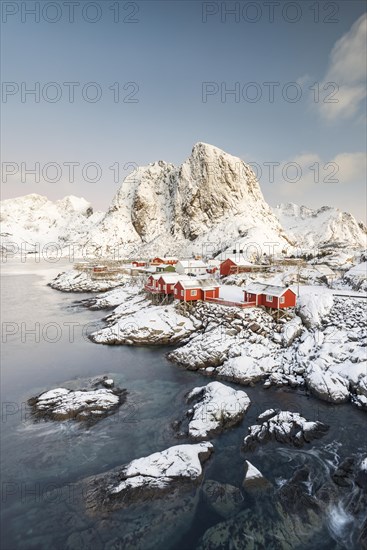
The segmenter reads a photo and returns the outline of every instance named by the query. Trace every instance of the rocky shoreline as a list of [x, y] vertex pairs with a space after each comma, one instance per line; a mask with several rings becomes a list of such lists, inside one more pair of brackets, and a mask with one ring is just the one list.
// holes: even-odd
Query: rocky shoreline
[[[356, 297], [337, 297], [319, 287], [301, 295], [295, 315], [287, 314], [279, 320], [261, 308], [248, 308], [244, 310], [204, 302], [155, 305], [141, 288], [128, 279], [122, 286], [88, 300], [83, 300], [80, 305], [97, 309], [114, 309], [104, 320], [107, 326], [89, 335], [92, 341], [99, 344], [144, 346], [159, 345], [177, 345], [176, 349], [168, 353], [168, 359], [189, 370], [197, 370], [215, 379], [233, 382], [245, 386], [261, 383], [266, 387], [274, 386], [306, 389], [320, 399], [333, 403], [344, 403], [350, 401], [361, 410], [367, 410], [367, 371], [366, 348], [367, 344], [366, 313], [364, 302]], [[64, 275], [62, 287], [79, 289], [80, 282], [73, 271]]]

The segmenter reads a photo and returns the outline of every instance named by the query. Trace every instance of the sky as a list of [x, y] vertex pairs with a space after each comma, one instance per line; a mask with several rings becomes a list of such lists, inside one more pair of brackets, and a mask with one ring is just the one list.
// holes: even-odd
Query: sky
[[260, 1], [223, 2], [179, 1], [30, 1], [24, 2], [2, 2], [1, 191], [2, 200], [35, 192], [54, 200], [71, 194], [85, 197], [97, 211], [107, 209], [124, 176], [136, 166], [160, 160], [180, 164], [189, 156], [193, 145], [200, 141], [212, 144], [242, 159], [254, 168], [266, 200], [271, 205], [292, 202], [314, 208], [330, 205], [352, 213], [360, 220], [366, 219], [366, 13], [364, 1]]

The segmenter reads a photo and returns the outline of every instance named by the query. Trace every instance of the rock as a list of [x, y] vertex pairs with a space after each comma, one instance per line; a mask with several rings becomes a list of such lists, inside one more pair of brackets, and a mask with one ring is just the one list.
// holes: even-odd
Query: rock
[[315, 364], [308, 369], [305, 375], [305, 380], [307, 385], [311, 392], [321, 399], [333, 403], [343, 403], [348, 401], [350, 397], [349, 390], [349, 381], [338, 374], [325, 370], [323, 370], [319, 365]]
[[268, 489], [272, 487], [272, 484], [263, 476], [259, 470], [255, 467], [247, 460], [244, 462], [245, 476], [243, 482], [243, 487], [247, 490], [259, 490]]
[[219, 382], [211, 382], [205, 386], [194, 388], [189, 394], [187, 398], [187, 402], [196, 401], [189, 413], [188, 435], [195, 439], [203, 439], [234, 425], [241, 421], [243, 417], [250, 405], [250, 400], [244, 391], [237, 391]]
[[274, 440], [280, 443], [286, 443], [299, 447], [306, 443], [323, 436], [328, 430], [328, 426], [318, 421], [314, 422], [309, 422], [299, 414], [287, 411], [277, 412], [273, 410], [263, 412], [264, 420], [261, 425], [253, 425], [248, 428], [249, 433], [244, 440], [244, 450], [253, 450], [259, 443]]
[[105, 473], [88, 479], [83, 482], [83, 492], [86, 496], [86, 508], [89, 514], [93, 515], [103, 513], [122, 508], [128, 508], [133, 504], [143, 503], [148, 500], [165, 497], [169, 494], [178, 494], [181, 488], [192, 488], [198, 484], [202, 476], [202, 465], [210, 456], [213, 451], [213, 445], [209, 442], [190, 445], [178, 445], [142, 458], [134, 460], [128, 464]]
[[361, 528], [360, 533], [358, 538], [358, 542], [361, 550], [366, 550], [367, 548], [367, 518], [366, 518]]
[[334, 472], [331, 477], [335, 484], [341, 487], [349, 487], [353, 486], [354, 482], [355, 461], [354, 457], [349, 457], [342, 462], [337, 468]]
[[320, 326], [323, 319], [329, 314], [333, 304], [333, 296], [331, 292], [324, 292], [317, 293], [310, 293], [302, 294], [298, 297], [296, 310], [304, 325], [309, 328]]
[[[57, 388], [43, 393], [36, 397], [29, 399], [28, 402], [31, 408], [31, 415], [35, 418], [39, 420], [43, 419], [57, 421], [73, 420], [91, 423], [94, 423], [103, 418], [115, 412], [126, 400], [127, 390], [118, 388], [109, 389], [105, 388], [97, 389], [73, 390], [65, 388]], [[104, 385], [104, 379], [99, 383]]]
[[243, 503], [243, 497], [240, 489], [229, 484], [220, 483], [214, 480], [206, 480], [202, 487], [203, 497], [205, 501], [216, 513], [224, 518], [227, 518], [232, 516], [239, 511]]

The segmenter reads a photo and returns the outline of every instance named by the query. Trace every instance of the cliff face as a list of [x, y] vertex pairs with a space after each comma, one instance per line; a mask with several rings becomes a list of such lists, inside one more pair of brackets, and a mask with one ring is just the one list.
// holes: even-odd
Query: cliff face
[[240, 247], [251, 241], [261, 244], [268, 241], [276, 241], [283, 245], [290, 244], [279, 222], [264, 199], [254, 173], [242, 160], [208, 144], [199, 143], [194, 146], [190, 157], [179, 167], [160, 161], [136, 170], [125, 179], [113, 200], [110, 208], [103, 220], [96, 227], [91, 236], [92, 241], [98, 242], [107, 247], [117, 246], [124, 243], [134, 244], [145, 253], [179, 253], [183, 255], [195, 252], [201, 253], [208, 244], [214, 253], [236, 245]]

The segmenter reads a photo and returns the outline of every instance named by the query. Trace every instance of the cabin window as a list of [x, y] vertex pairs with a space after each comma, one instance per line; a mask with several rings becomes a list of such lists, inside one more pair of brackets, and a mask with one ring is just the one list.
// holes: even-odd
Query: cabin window
[[163, 285], [163, 290], [166, 291], [167, 289], [166, 285]]
[[175, 288], [174, 290], [174, 294], [177, 294], [177, 289]]
[[181, 290], [181, 295], [183, 298], [184, 294], [184, 290]]
[[191, 296], [196, 296], [197, 294], [197, 290], [192, 290], [191, 292]]
[[266, 301], [269, 302], [273, 302], [273, 297], [269, 295], [266, 295]]
[[285, 297], [280, 297], [280, 304], [284, 304], [285, 302]]

